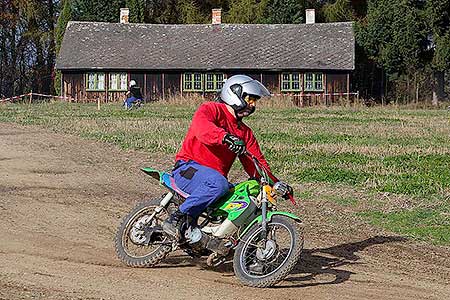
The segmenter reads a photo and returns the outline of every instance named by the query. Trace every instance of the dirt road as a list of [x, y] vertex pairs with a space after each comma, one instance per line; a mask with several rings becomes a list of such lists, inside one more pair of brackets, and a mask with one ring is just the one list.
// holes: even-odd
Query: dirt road
[[300, 209], [307, 225], [306, 243], [302, 261], [288, 279], [273, 289], [254, 289], [241, 286], [228, 266], [217, 270], [206, 269], [203, 260], [192, 260], [181, 253], [172, 254], [164, 265], [151, 269], [134, 269], [126, 267], [119, 262], [113, 250], [113, 236], [122, 216], [138, 201], [162, 194], [163, 190], [138, 171], [141, 166], [164, 167], [171, 163], [169, 157], [150, 157], [144, 153], [126, 152], [115, 147], [70, 136], [59, 135], [37, 128], [0, 123], [0, 299], [284, 299], [450, 299], [450, 248], [430, 246], [371, 229], [362, 224], [338, 231], [328, 228], [320, 216], [323, 209], [314, 203], [303, 203]]

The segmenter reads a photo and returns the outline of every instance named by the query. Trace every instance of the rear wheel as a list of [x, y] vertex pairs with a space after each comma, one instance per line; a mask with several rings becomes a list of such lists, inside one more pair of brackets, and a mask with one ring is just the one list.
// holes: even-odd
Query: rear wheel
[[267, 224], [267, 234], [264, 233], [259, 223], [254, 224], [252, 228], [245, 234], [235, 251], [233, 262], [234, 271], [239, 280], [246, 285], [256, 287], [268, 287], [274, 285], [286, 277], [292, 270], [299, 261], [303, 247], [303, 232], [301, 224], [296, 223], [293, 219], [283, 216], [278, 215], [272, 217], [271, 221]]
[[134, 267], [151, 267], [163, 259], [172, 249], [170, 241], [162, 230], [162, 223], [167, 217], [167, 210], [163, 210], [153, 216], [156, 207], [158, 207], [162, 198], [158, 198], [138, 204], [122, 221], [116, 234], [115, 243], [115, 247], [117, 255], [126, 265]]

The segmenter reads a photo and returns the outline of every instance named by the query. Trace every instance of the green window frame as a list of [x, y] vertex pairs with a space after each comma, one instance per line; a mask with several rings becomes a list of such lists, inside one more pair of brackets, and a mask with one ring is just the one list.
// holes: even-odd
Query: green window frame
[[302, 90], [301, 81], [301, 74], [296, 72], [292, 73], [282, 73], [281, 76], [281, 91], [286, 92], [300, 91]]
[[99, 72], [91, 72], [86, 74], [86, 91], [104, 91], [105, 89], [105, 73]]
[[205, 76], [205, 91], [208, 92], [215, 92], [221, 89], [223, 85], [223, 81], [225, 77], [226, 76], [222, 73], [206, 73]]
[[199, 73], [184, 73], [183, 76], [183, 91], [196, 92], [202, 92], [203, 90], [204, 82], [204, 78], [203, 74]]
[[304, 78], [304, 90], [307, 91], [323, 91], [323, 73], [305, 73]]
[[109, 91], [127, 91], [128, 83], [128, 74], [123, 72], [119, 73], [109, 73]]
[[215, 92], [221, 89], [223, 85], [223, 81], [225, 78], [225, 74], [221, 73], [197, 73], [194, 72], [190, 73], [183, 73], [183, 91], [188, 92]]

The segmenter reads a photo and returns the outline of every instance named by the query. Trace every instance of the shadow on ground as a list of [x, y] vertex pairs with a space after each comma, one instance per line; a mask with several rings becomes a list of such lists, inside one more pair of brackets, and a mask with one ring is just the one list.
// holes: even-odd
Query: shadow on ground
[[[302, 254], [301, 260], [299, 263], [281, 285], [276, 286], [273, 288], [282, 288], [303, 287], [335, 284], [339, 284], [349, 280], [351, 275], [356, 273], [344, 269], [345, 266], [359, 264], [360, 257], [357, 253], [373, 246], [388, 243], [396, 243], [405, 242], [407, 239], [397, 236], [376, 236], [364, 240], [355, 242], [338, 245], [326, 248], [321, 248], [305, 249]], [[192, 259], [185, 255], [179, 255], [175, 256], [170, 256], [164, 260], [163, 265], [155, 266], [158, 268], [170, 268], [191, 267], [195, 266], [207, 269], [227, 275], [233, 276], [233, 267], [231, 262], [227, 263], [215, 268], [210, 268], [206, 266], [206, 258], [202, 258]]]
[[358, 264], [361, 257], [357, 255], [357, 253], [371, 246], [389, 243], [405, 242], [407, 239], [397, 236], [376, 236], [361, 241], [343, 244], [326, 248], [304, 249], [301, 260], [286, 280], [284, 286], [277, 286], [274, 288], [301, 287], [335, 284], [342, 283], [350, 279], [350, 276], [355, 273], [341, 268], [349, 265]]

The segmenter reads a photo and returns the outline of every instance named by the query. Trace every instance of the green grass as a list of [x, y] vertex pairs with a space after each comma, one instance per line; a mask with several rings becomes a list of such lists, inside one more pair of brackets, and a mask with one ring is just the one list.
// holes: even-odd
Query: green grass
[[377, 211], [362, 213], [360, 215], [367, 218], [372, 224], [383, 227], [391, 231], [424, 241], [431, 241], [436, 244], [445, 245], [450, 244], [450, 206], [433, 209], [416, 209], [393, 212], [385, 213]]
[[[419, 110], [376, 108], [282, 108], [264, 107], [246, 121], [252, 128], [275, 174], [293, 184], [315, 183], [326, 184], [331, 191], [337, 184], [356, 191], [365, 191], [374, 198], [373, 202], [391, 208], [389, 204], [376, 199], [380, 193], [409, 198], [414, 205], [407, 210], [382, 213], [384, 207], [370, 209], [363, 215], [372, 224], [416, 238], [442, 244], [450, 244], [450, 234], [448, 224], [449, 215], [433, 204], [450, 202], [450, 112], [446, 110]], [[186, 105], [163, 103], [146, 104], [143, 109], [132, 111], [122, 110], [119, 104], [103, 105], [99, 112], [94, 104], [77, 104], [63, 103], [24, 105], [14, 104], [0, 105], [0, 121], [17, 123], [25, 125], [38, 125], [62, 133], [67, 133], [115, 144], [124, 149], [138, 149], [153, 154], [171, 156], [179, 149], [196, 107], [192, 104]], [[327, 199], [345, 207], [356, 207], [362, 203], [353, 197], [340, 196]], [[422, 204], [432, 208], [423, 211]], [[305, 194], [309, 199], [314, 196]]]

